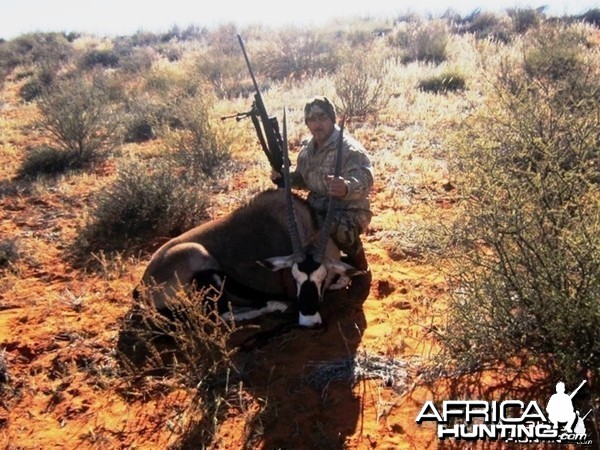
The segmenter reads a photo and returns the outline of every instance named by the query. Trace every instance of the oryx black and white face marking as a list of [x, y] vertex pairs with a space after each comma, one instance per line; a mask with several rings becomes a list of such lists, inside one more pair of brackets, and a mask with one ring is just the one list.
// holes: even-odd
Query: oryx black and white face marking
[[296, 293], [299, 311], [299, 325], [309, 327], [314, 327], [322, 324], [322, 319], [319, 310], [319, 305], [324, 293], [329, 287], [331, 282], [335, 275], [339, 275], [348, 281], [350, 277], [363, 273], [353, 267], [338, 260], [332, 260], [326, 258], [320, 263], [315, 260], [312, 254], [306, 252], [302, 261], [297, 262], [294, 255], [271, 258], [257, 262], [272, 271], [276, 271], [289, 268], [296, 285]]
[[329, 272], [325, 264], [316, 262], [310, 253], [307, 253], [302, 261], [297, 263], [295, 255], [270, 258], [263, 261], [259, 261], [260, 264], [272, 271], [276, 271], [284, 269], [290, 269], [293, 278], [296, 284], [296, 294], [299, 311], [299, 323], [301, 326], [312, 327], [322, 324], [322, 319], [319, 310], [319, 304], [325, 289], [325, 283]]
[[323, 324], [319, 309], [319, 304], [323, 294], [325, 281], [328, 273], [327, 269], [323, 264], [316, 262], [310, 254], [305, 260], [299, 263], [293, 263], [291, 270], [293, 278], [296, 282], [298, 303], [299, 307], [299, 324], [302, 326], [311, 327]]

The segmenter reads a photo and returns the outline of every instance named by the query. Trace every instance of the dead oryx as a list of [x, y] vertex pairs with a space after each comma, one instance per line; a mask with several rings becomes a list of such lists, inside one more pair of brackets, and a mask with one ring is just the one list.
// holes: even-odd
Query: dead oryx
[[[253, 318], [267, 312], [286, 309], [293, 301], [297, 302], [299, 324], [307, 327], [320, 325], [322, 321], [319, 311], [319, 304], [326, 290], [346, 286], [352, 277], [364, 273], [339, 260], [340, 252], [329, 236], [333, 216], [329, 212], [320, 231], [314, 213], [303, 199], [292, 194], [289, 184], [289, 164], [284, 120], [284, 136], [283, 140], [285, 189], [269, 190], [258, 194], [246, 205], [219, 219], [202, 224], [165, 243], [152, 257], [143, 275], [140, 287], [135, 290], [136, 295], [143, 294], [159, 310], [168, 309], [170, 299], [176, 298], [176, 292], [182, 288], [190, 291], [211, 286], [221, 293], [216, 306], [219, 314], [228, 314], [232, 311], [236, 319]], [[244, 313], [235, 312], [243, 307]]]

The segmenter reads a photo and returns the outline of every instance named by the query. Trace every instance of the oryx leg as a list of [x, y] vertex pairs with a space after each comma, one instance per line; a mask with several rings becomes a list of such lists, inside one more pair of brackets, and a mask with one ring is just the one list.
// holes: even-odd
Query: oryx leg
[[275, 312], [284, 312], [288, 309], [289, 305], [280, 301], [273, 300], [271, 301], [267, 301], [263, 307], [257, 308], [235, 306], [231, 306], [230, 310], [220, 315], [226, 321], [232, 320], [239, 321], [251, 320], [264, 315]]
[[289, 303], [286, 295], [276, 295], [258, 291], [248, 286], [242, 284], [229, 277], [225, 276], [225, 280], [223, 286], [223, 294], [218, 302], [219, 313], [224, 319], [229, 320], [233, 317], [234, 320], [250, 320], [263, 315], [273, 312], [282, 312], [288, 309]]
[[157, 310], [167, 309], [170, 302], [174, 300], [179, 292], [184, 291], [191, 293], [193, 289], [210, 286], [220, 289], [223, 280], [219, 277], [219, 266], [202, 245], [195, 243], [181, 243], [168, 248], [161, 252], [160, 250], [150, 262], [142, 280], [142, 286], [138, 289], [147, 299], [151, 301]]

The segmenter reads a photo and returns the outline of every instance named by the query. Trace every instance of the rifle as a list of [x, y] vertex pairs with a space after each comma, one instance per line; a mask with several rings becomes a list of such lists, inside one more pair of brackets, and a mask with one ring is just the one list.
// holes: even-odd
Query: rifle
[[242, 38], [239, 33], [237, 36], [255, 89], [254, 100], [250, 111], [236, 114], [232, 116], [222, 117], [222, 120], [235, 117], [238, 121], [246, 117], [250, 117], [254, 126], [261, 146], [272, 168], [279, 173], [282, 173], [283, 162], [282, 139], [279, 129], [279, 125], [276, 117], [270, 117], [267, 111], [250, 62]]

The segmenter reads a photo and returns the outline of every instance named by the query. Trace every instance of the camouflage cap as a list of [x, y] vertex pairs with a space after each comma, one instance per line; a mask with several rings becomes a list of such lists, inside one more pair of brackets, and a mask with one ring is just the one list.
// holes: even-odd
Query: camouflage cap
[[336, 119], [336, 113], [335, 106], [331, 103], [327, 97], [323, 96], [318, 96], [313, 98], [307, 102], [304, 108], [304, 113], [305, 121], [315, 115], [321, 113], [325, 114], [327, 116], [335, 123]]

